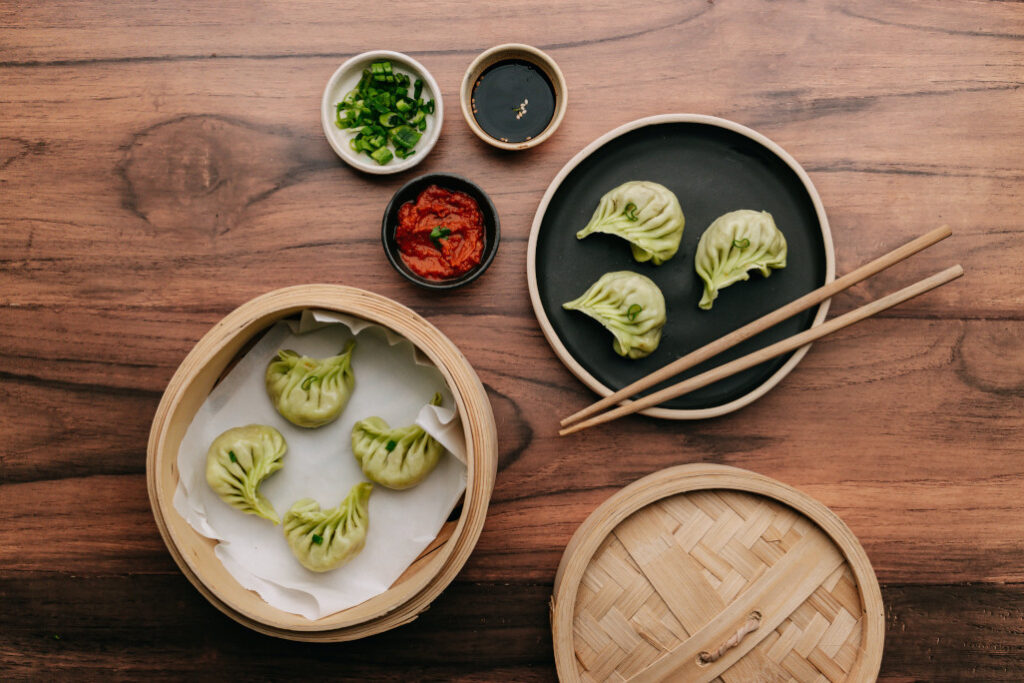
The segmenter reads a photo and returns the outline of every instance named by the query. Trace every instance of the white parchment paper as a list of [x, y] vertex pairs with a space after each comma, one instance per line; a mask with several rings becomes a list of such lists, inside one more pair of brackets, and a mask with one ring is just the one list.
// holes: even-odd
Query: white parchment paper
[[[382, 594], [433, 540], [466, 488], [464, 432], [454, 402], [441, 373], [408, 341], [389, 330], [360, 319], [329, 312], [305, 311], [300, 321], [279, 322], [250, 350], [215, 388], [192, 420], [178, 453], [179, 480], [173, 506], [199, 533], [219, 541], [214, 553], [242, 586], [254, 591], [274, 607], [315, 620]], [[205, 480], [206, 453], [212, 440], [231, 427], [262, 423], [279, 429], [288, 445], [283, 468], [262, 483], [261, 490], [282, 518], [295, 501], [311, 496], [325, 509], [336, 506], [356, 483], [366, 480], [351, 450], [350, 432], [355, 422], [375, 414], [396, 427], [416, 422], [448, 449], [433, 472], [415, 488], [396, 492], [376, 484], [369, 502], [369, 531], [363, 552], [342, 567], [322, 574], [306, 570], [293, 556], [280, 526], [228, 506], [210, 489]], [[264, 389], [265, 368], [278, 349], [288, 348], [316, 358], [337, 354], [354, 334], [357, 340], [352, 362], [356, 386], [348, 406], [334, 423], [313, 430], [292, 425], [277, 413]], [[445, 398], [441, 407], [426, 405], [436, 391]]]

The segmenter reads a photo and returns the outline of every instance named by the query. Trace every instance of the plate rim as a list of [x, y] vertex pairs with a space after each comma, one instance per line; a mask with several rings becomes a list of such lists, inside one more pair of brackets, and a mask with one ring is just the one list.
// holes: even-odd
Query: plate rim
[[[530, 231], [527, 254], [527, 282], [534, 314], [547, 341], [566, 368], [590, 389], [603, 398], [614, 392], [587, 371], [572, 355], [561, 341], [550, 322], [540, 299], [536, 270], [536, 250], [543, 218], [552, 198], [567, 176], [582, 162], [607, 143], [630, 132], [644, 127], [669, 123], [694, 123], [712, 126], [735, 132], [759, 144], [778, 157], [795, 172], [811, 199], [821, 228], [825, 254], [825, 285], [835, 280], [835, 253], [828, 219], [818, 191], [799, 162], [770, 138], [748, 127], [730, 120], [710, 115], [686, 113], [669, 113], [640, 118], [619, 126], [603, 134], [583, 148], [563, 166], [548, 186], [536, 210]], [[748, 393], [724, 404], [708, 408], [684, 409], [654, 407], [638, 413], [646, 416], [674, 420], [698, 420], [724, 415], [749, 405], [775, 387], [800, 361], [811, 347], [810, 343], [796, 350], [790, 358], [767, 379]], [[826, 319], [831, 299], [826, 299], [820, 304], [810, 326], [818, 326]]]

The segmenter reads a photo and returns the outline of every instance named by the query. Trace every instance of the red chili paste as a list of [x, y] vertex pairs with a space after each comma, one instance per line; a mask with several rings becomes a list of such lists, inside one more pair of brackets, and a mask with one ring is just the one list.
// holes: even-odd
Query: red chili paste
[[425, 278], [439, 280], [455, 277], [470, 271], [480, 263], [484, 244], [483, 218], [477, 202], [466, 193], [447, 190], [432, 184], [421, 192], [415, 202], [407, 202], [399, 208], [396, 239], [403, 261], [412, 271]]

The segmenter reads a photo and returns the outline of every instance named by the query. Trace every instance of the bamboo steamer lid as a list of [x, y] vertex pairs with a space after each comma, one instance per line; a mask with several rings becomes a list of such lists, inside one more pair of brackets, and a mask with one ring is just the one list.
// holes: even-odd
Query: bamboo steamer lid
[[718, 465], [692, 464], [661, 470], [622, 489], [592, 513], [571, 538], [558, 568], [551, 607], [555, 660], [562, 681], [871, 681], [877, 679], [884, 643], [884, 611], [879, 585], [865, 552], [849, 528], [824, 505], [782, 483], [746, 470]]
[[[358, 639], [410, 622], [430, 604], [454, 578], [469, 557], [482, 530], [498, 466], [496, 426], [486, 391], [464, 355], [447, 337], [413, 311], [385, 297], [352, 287], [319, 284], [297, 286], [276, 290], [245, 303], [222, 320], [195, 345], [169, 383], [153, 420], [147, 454], [147, 483], [154, 519], [171, 555], [187, 579], [220, 611], [243, 625], [271, 636], [294, 640], [329, 642]], [[200, 535], [174, 510], [173, 501], [178, 479], [176, 454], [189, 423], [222, 373], [256, 336], [276, 322], [309, 308], [352, 314], [387, 327], [406, 338], [432, 361], [446, 381], [459, 408], [466, 441], [467, 486], [459, 516], [444, 525], [435, 539], [387, 591], [345, 610], [314, 620], [276, 609], [239, 584], [214, 555], [215, 541]]]

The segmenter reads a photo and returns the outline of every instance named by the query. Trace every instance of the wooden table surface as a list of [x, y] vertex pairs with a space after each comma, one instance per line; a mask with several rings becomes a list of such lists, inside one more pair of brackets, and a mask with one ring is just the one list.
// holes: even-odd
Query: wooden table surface
[[[1012, 2], [672, 0], [630, 2], [376, 3], [264, 2], [61, 2], [0, 4], [0, 677], [285, 678], [304, 676], [382, 680], [550, 680], [554, 678], [547, 603], [562, 549], [578, 524], [613, 491], [657, 469], [686, 462], [718, 462], [752, 469], [797, 487], [833, 508], [861, 539], [881, 581], [887, 619], [883, 680], [1024, 679], [1024, 222], [1024, 5]], [[498, 423], [501, 464], [485, 529], [467, 566], [428, 611], [409, 626], [357, 643], [317, 645], [280, 641], [250, 632], [213, 609], [177, 570], [156, 529], [145, 490], [145, 449], [151, 420], [166, 383], [195, 342], [236, 305], [276, 287], [313, 282], [343, 283], [387, 295], [425, 315], [462, 349], [487, 387]], [[555, 416], [575, 411], [594, 398], [556, 359], [533, 317], [525, 277], [527, 236], [541, 194], [565, 161], [598, 135], [635, 118], [665, 112], [711, 113], [753, 127], [778, 142], [808, 169], [830, 217], [840, 274], [943, 222], [953, 226], [953, 238], [833, 300], [833, 315], [959, 261], [967, 277], [817, 344], [791, 375], [757, 403], [727, 417], [689, 424], [634, 417], [566, 439], [555, 437]], [[433, 71], [448, 106], [436, 150], [412, 172], [390, 177], [362, 176], [337, 160], [322, 135], [318, 110], [323, 85], [339, 63], [355, 53], [378, 47], [405, 51]], [[497, 259], [481, 281], [439, 296], [410, 286], [386, 263], [379, 240], [379, 216], [395, 188], [428, 170], [460, 173], [482, 184], [500, 211], [503, 237]], [[552, 139], [529, 153], [501, 154], [473, 138], [458, 109], [458, 84], [472, 57], [491, 45], [513, 41], [535, 44], [560, 62], [572, 94], [566, 119]]]

